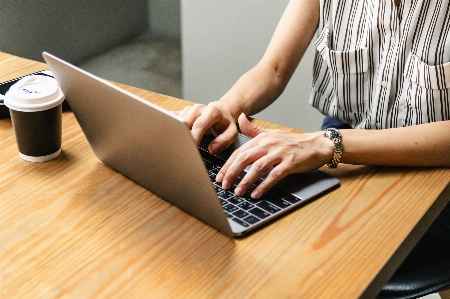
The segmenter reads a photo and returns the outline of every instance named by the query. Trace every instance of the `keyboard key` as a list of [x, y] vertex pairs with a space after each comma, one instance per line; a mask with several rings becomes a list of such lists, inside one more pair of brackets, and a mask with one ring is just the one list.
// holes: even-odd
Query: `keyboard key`
[[208, 162], [216, 166], [221, 167], [224, 165], [225, 161], [217, 157], [210, 154], [207, 150], [200, 148], [199, 147], [199, 151], [204, 161]]
[[245, 222], [242, 220], [238, 218], [233, 218], [232, 220], [236, 222], [245, 227], [249, 227], [250, 225], [246, 222]]
[[254, 215], [258, 217], [259, 218], [263, 219], [269, 217], [270, 215], [269, 213], [260, 209], [255, 207], [255, 208], [252, 209], [247, 212], [249, 212]]
[[254, 205], [246, 201], [245, 201], [240, 204], [238, 204], [239, 207], [245, 210], [248, 210], [254, 207]]
[[270, 213], [273, 214], [280, 211], [282, 210], [278, 207], [266, 201], [261, 201], [256, 204], [256, 205], [261, 208]]
[[256, 187], [257, 186], [253, 185], [240, 197], [246, 198], [245, 199], [250, 201], [254, 201], [256, 200], [251, 197], [251, 194]]
[[236, 186], [242, 181], [242, 177], [237, 177], [235, 181], [234, 180], [234, 185], [236, 185]]
[[229, 202], [234, 204], [237, 205], [245, 201], [244, 200], [244, 199], [240, 197], [236, 196], [234, 196], [232, 197], [227, 199], [228, 201]]
[[301, 201], [302, 199], [299, 198], [291, 194], [285, 198], [284, 199], [284, 200], [289, 202], [293, 204]]
[[214, 165], [208, 161], [207, 160], [203, 160], [205, 165], [208, 170], [214, 169], [215, 167], [215, 165]]
[[239, 218], [243, 218], [249, 215], [248, 213], [244, 211], [239, 209], [238, 211], [237, 209], [237, 211], [233, 213], [233, 215]]
[[225, 190], [219, 186], [215, 184], [213, 184], [214, 189], [215, 187], [216, 193], [219, 193]]
[[236, 195], [232, 192], [227, 190], [224, 190], [218, 194], [219, 197], [223, 199], [227, 199], [231, 197], [233, 197]]
[[287, 208], [292, 205], [288, 202], [281, 199], [275, 198], [268, 200], [267, 201], [283, 209]]
[[243, 219], [246, 222], [250, 224], [254, 224], [260, 221], [260, 219], [254, 216], [251, 215]]
[[214, 177], [218, 174], [219, 170], [218, 168], [215, 168], [208, 170], [210, 174], [214, 176]]
[[225, 211], [229, 212], [230, 213], [234, 212], [239, 209], [235, 206], [231, 204], [227, 204], [229, 205], [226, 205], [223, 207]]

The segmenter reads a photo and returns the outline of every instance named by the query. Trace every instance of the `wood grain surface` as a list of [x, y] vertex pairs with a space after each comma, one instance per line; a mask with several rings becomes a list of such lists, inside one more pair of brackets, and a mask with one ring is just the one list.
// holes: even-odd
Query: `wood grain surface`
[[[95, 157], [73, 115], [66, 111], [63, 116], [63, 138], [61, 155], [52, 161], [40, 163], [27, 162], [19, 158], [12, 125], [9, 119], [0, 120], [0, 298], [357, 298], [364, 294], [375, 280], [384, 281], [389, 277], [379, 277], [379, 273], [392, 273], [383, 269], [422, 219], [435, 217], [445, 200], [435, 201], [450, 179], [450, 170], [435, 168], [389, 168], [343, 165], [334, 170], [322, 169], [341, 179], [341, 186], [244, 238], [230, 239], [192, 217], [104, 165]], [[46, 65], [0, 52], [0, 82], [46, 68]], [[117, 84], [133, 93], [170, 110], [177, 110], [193, 103], [139, 89]], [[287, 128], [254, 119], [255, 124], [268, 128]]]

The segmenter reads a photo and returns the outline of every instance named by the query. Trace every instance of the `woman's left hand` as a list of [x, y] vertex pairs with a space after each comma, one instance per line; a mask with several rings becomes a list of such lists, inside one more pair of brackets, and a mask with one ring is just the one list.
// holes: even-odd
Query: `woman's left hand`
[[231, 188], [236, 179], [244, 170], [249, 164], [251, 166], [247, 173], [238, 184], [234, 191], [236, 195], [241, 196], [269, 169], [269, 172], [265, 179], [252, 191], [251, 197], [256, 199], [261, 196], [288, 174], [306, 172], [319, 168], [330, 161], [334, 151], [334, 143], [321, 132], [300, 134], [290, 132], [281, 130], [268, 130], [257, 127], [250, 123], [244, 114], [241, 114], [238, 121], [241, 132], [252, 139], [234, 152], [227, 161], [216, 176], [216, 181], [222, 183], [222, 187], [226, 189]]

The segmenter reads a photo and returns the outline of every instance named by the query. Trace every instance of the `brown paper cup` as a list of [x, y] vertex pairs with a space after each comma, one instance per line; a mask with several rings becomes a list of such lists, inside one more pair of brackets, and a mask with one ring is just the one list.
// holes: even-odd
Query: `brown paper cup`
[[41, 162], [50, 160], [58, 156], [61, 151], [62, 116], [62, 104], [61, 104], [53, 108], [41, 111], [33, 112], [23, 112], [10, 109], [11, 118], [12, 120], [20, 157], [25, 160], [33, 162]]
[[5, 104], [10, 110], [11, 117], [19, 151], [19, 155], [22, 159], [33, 162], [41, 162], [50, 160], [58, 156], [61, 151], [62, 119], [62, 103], [64, 97], [55, 80], [49, 77], [36, 75], [25, 77], [12, 86], [5, 96]]

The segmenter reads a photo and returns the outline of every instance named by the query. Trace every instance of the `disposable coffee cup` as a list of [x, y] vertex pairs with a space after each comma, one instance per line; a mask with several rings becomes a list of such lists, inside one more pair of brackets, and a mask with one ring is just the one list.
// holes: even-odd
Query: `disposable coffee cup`
[[41, 162], [50, 160], [55, 158], [60, 154], [61, 150], [62, 120], [62, 103], [64, 100], [64, 95], [60, 89], [55, 79], [47, 76], [37, 75], [31, 75], [23, 78], [13, 85], [5, 95], [4, 104], [9, 108], [18, 147], [20, 157], [26, 161], [35, 162]]

